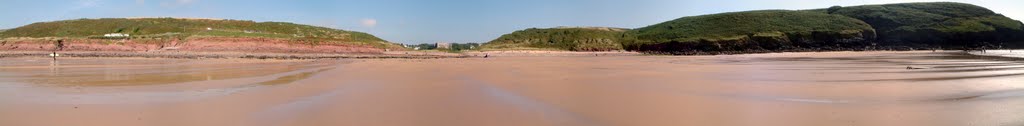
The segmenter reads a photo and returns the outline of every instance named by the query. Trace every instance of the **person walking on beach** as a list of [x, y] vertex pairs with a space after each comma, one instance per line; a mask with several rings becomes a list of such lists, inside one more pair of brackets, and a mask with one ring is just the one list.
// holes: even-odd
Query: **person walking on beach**
[[63, 40], [58, 40], [55, 42], [55, 46], [54, 49], [50, 55], [54, 61], [56, 61], [56, 57], [60, 55], [56, 53], [57, 51], [62, 50], [63, 46], [64, 46], [63, 44]]

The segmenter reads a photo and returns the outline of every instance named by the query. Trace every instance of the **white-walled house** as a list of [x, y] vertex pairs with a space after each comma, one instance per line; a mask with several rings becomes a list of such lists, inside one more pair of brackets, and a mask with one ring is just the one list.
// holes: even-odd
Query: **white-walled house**
[[436, 48], [440, 48], [449, 49], [451, 48], [451, 43], [443, 42], [437, 42], [439, 43], [435, 43]]
[[108, 34], [104, 34], [104, 37], [130, 37], [130, 35], [129, 34], [119, 33], [110, 33]]

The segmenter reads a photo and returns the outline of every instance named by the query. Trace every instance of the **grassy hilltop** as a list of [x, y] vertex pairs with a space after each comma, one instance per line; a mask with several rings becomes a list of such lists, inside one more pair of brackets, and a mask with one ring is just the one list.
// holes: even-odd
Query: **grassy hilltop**
[[866, 22], [879, 32], [879, 40], [882, 44], [893, 45], [922, 46], [962, 46], [999, 45], [995, 42], [1019, 41], [1023, 32], [1024, 28], [1020, 21], [1014, 20], [982, 7], [969, 4], [946, 2], [935, 2], [931, 3], [911, 3], [841, 7], [837, 6], [826, 9], [818, 9], [809, 11], [852, 17]]
[[[969, 4], [946, 2], [930, 2], [928, 3], [908, 3], [843, 7], [835, 7], [807, 10], [765, 10], [723, 13], [685, 17], [645, 27], [628, 30], [614, 38], [575, 34], [555, 34], [543, 31], [551, 29], [529, 29], [508, 34], [488, 43], [484, 47], [499, 47], [509, 49], [520, 47], [556, 47], [563, 50], [575, 50], [565, 41], [552, 40], [548, 38], [596, 38], [616, 40], [624, 50], [658, 53], [687, 54], [766, 52], [783, 51], [873, 50], [888, 49], [975, 48], [1024, 47], [1024, 25], [1019, 21], [1008, 18], [985, 8]], [[610, 32], [607, 36], [616, 36]]]
[[0, 32], [0, 38], [24, 37], [37, 38], [49, 37], [72, 38], [103, 38], [103, 34], [114, 33], [122, 33], [131, 35], [130, 39], [172, 38], [183, 39], [193, 37], [248, 37], [288, 39], [298, 41], [309, 41], [343, 43], [366, 44], [377, 46], [393, 46], [393, 44], [372, 35], [366, 33], [290, 23], [282, 22], [259, 22], [239, 20], [199, 19], [169, 18], [104, 18], [100, 19], [83, 19], [33, 23], [28, 25]]
[[487, 43], [483, 48], [492, 49], [551, 49], [560, 50], [583, 51], [596, 51], [621, 50], [620, 37], [626, 29], [618, 28], [596, 27], [559, 27], [555, 28], [540, 29], [534, 28], [517, 31], [502, 36]]
[[633, 50], [676, 51], [686, 50], [707, 51], [724, 51], [771, 50], [801, 47], [826, 47], [849, 46], [862, 46], [866, 40], [874, 39], [875, 31], [865, 22], [845, 16], [802, 11], [778, 10], [765, 10], [759, 11], [736, 12], [686, 17], [629, 31], [626, 35], [623, 45], [628, 49]]

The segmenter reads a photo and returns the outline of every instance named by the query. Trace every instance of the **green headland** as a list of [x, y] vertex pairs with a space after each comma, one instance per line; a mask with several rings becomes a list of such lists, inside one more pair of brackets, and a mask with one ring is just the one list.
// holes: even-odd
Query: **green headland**
[[[578, 51], [615, 50], [620, 46], [622, 50], [669, 54], [707, 54], [797, 51], [881, 50], [947, 49], [1012, 48], [1024, 48], [1024, 24], [982, 7], [969, 4], [948, 2], [929, 2], [855, 6], [845, 7], [835, 6], [827, 8], [806, 10], [763, 10], [723, 13], [684, 17], [644, 27], [614, 32], [604, 32], [580, 29], [570, 30], [557, 28], [549, 29], [527, 29], [504, 35], [484, 45], [485, 48], [496, 49], [537, 48]], [[612, 40], [597, 46], [581, 46], [583, 42], [576, 40]], [[590, 49], [595, 47], [604, 47], [599, 49]]]

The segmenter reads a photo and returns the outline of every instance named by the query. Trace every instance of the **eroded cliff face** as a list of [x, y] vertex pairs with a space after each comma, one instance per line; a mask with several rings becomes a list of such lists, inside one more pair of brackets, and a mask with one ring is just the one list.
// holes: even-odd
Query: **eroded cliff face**
[[[142, 51], [159, 50], [162, 44], [158, 43], [151, 43], [135, 42], [127, 40], [110, 40], [88, 39], [63, 39], [49, 38], [47, 39], [8, 39], [0, 40], [0, 49], [7, 51]], [[62, 41], [59, 49], [58, 47], [58, 41]]]
[[367, 45], [328, 42], [300, 41], [285, 39], [261, 38], [238, 38], [216, 37], [207, 37], [203, 38], [190, 38], [181, 40], [177, 39], [64, 39], [60, 38], [6, 39], [0, 40], [0, 50], [5, 51], [52, 51], [57, 50], [57, 42], [62, 40], [63, 46], [57, 51], [110, 51], [133, 52], [168, 51], [211, 52], [242, 52], [265, 53], [370, 53], [374, 54], [379, 53], [383, 53], [386, 49]]

